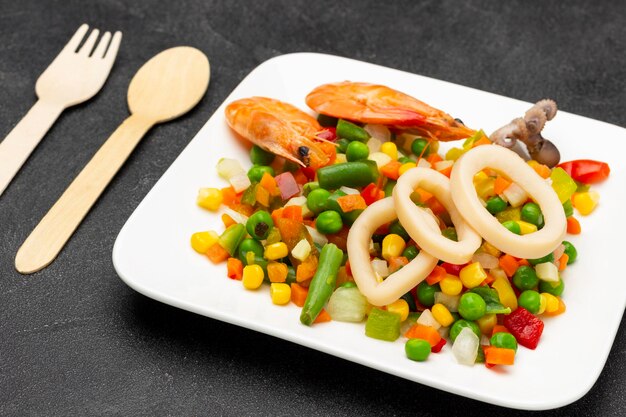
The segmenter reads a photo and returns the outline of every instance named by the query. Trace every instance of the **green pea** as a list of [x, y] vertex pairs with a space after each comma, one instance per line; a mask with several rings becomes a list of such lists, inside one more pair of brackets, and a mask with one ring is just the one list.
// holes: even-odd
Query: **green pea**
[[328, 210], [320, 213], [316, 220], [316, 227], [319, 232], [325, 234], [333, 234], [338, 232], [343, 228], [343, 223], [340, 214], [335, 211]]
[[257, 145], [253, 145], [250, 151], [250, 158], [252, 163], [256, 165], [269, 165], [274, 160], [275, 156], [274, 154], [270, 152], [263, 149]]
[[392, 222], [389, 227], [389, 233], [392, 234], [390, 233], [396, 234], [400, 236], [406, 241], [407, 241], [411, 238], [410, 237], [408, 233], [402, 225], [396, 220], [397, 221]]
[[435, 302], [434, 301], [435, 293], [440, 291], [439, 284], [429, 285], [426, 281], [422, 281], [417, 288], [417, 296], [419, 303], [425, 307], [429, 307], [429, 308], [433, 306]]
[[528, 262], [533, 266], [541, 263], [552, 262], [554, 261], [554, 257], [553, 253], [548, 253], [550, 254], [546, 255], [543, 257], [535, 259], [528, 259]]
[[486, 303], [483, 298], [479, 295], [471, 292], [467, 292], [461, 296], [458, 307], [458, 311], [463, 318], [467, 320], [476, 320], [484, 316], [486, 309]]
[[253, 165], [250, 169], [247, 174], [251, 182], [259, 182], [263, 176], [265, 172], [273, 176], [274, 176], [274, 170], [272, 167], [263, 165]]
[[338, 119], [328, 115], [320, 114], [316, 117], [320, 125], [324, 127], [334, 127], [337, 125]]
[[539, 281], [539, 291], [543, 293], [544, 292], [551, 294], [555, 296], [561, 296], [563, 292], [564, 288], [564, 283], [562, 279], [559, 279], [559, 282], [557, 283], [545, 281]]
[[504, 222], [503, 221], [502, 226], [503, 226], [513, 233], [519, 235], [521, 234], [521, 229], [519, 225], [516, 221], [509, 220]]
[[406, 247], [402, 253], [402, 256], [407, 258], [410, 261], [416, 257], [419, 253], [419, 248], [418, 250], [416, 246], [412, 245]]
[[348, 139], [342, 138], [338, 140], [337, 139], [336, 144], [338, 145], [338, 149], [337, 147], [338, 152], [343, 153], [345, 154], [348, 146], [350, 142]]
[[332, 193], [326, 190], [321, 188], [317, 188], [309, 192], [307, 199], [307, 206], [313, 213], [318, 214], [324, 211], [328, 208], [327, 202]]
[[247, 262], [246, 254], [249, 252], [253, 252], [257, 257], [262, 257], [264, 253], [264, 249], [262, 244], [258, 241], [254, 239], [250, 238], [245, 238], [240, 244], [238, 248], [239, 259], [246, 264]]
[[348, 288], [352, 288], [356, 287], [356, 283], [352, 281], [346, 281], [339, 286], [341, 287]]
[[416, 162], [412, 159], [406, 156], [405, 156], [398, 158], [398, 162], [402, 163], [403, 164], [412, 162], [414, 163]]
[[530, 312], [534, 314], [538, 313], [540, 309], [541, 300], [541, 296], [537, 291], [531, 290], [527, 290], [522, 292], [518, 298], [518, 305], [524, 308]]
[[539, 229], [539, 227], [543, 226], [544, 222], [543, 215], [539, 206], [535, 203], [529, 202], [524, 205], [521, 210], [521, 219], [527, 222], [536, 225]]
[[348, 144], [346, 151], [346, 155], [347, 161], [352, 162], [361, 160], [365, 160], [369, 155], [369, 149], [367, 145], [361, 142], [357, 141], [353, 141]]
[[428, 140], [427, 140], [423, 138], [418, 138], [413, 141], [411, 145], [411, 149], [413, 153], [414, 154], [419, 157], [424, 157], [428, 156], [430, 152], [430, 148]]
[[567, 265], [569, 265], [575, 262], [577, 258], [577, 251], [573, 244], [571, 242], [567, 241], [563, 241], [562, 243], [565, 247], [565, 249], [564, 253], [568, 255], [568, 260]]
[[479, 326], [474, 322], [463, 319], [459, 319], [453, 323], [450, 329], [449, 336], [452, 342], [454, 342], [456, 338], [462, 330], [462, 329], [467, 327], [471, 329], [476, 335], [480, 340], [481, 332]]
[[456, 230], [454, 227], [447, 227], [441, 231], [442, 235], [448, 239], [455, 241], [455, 242], [458, 241], [458, 238]]
[[497, 196], [496, 196], [487, 200], [486, 204], [486, 208], [490, 213], [495, 215], [496, 214], [502, 211], [507, 208], [507, 203], [501, 198]]
[[490, 344], [495, 347], [502, 348], [512, 349], [517, 351], [518, 345], [516, 339], [512, 334], [505, 332], [498, 332], [492, 336], [490, 340]]
[[262, 240], [267, 238], [270, 230], [274, 225], [271, 215], [267, 211], [259, 210], [251, 215], [248, 219], [246, 223], [246, 229], [249, 235], [259, 240]]
[[421, 339], [409, 339], [405, 345], [405, 350], [406, 356], [410, 359], [414, 361], [425, 361], [431, 353], [431, 346], [429, 342], [425, 340]]
[[539, 280], [534, 269], [529, 266], [523, 265], [518, 268], [513, 277], [513, 282], [516, 287], [520, 290], [529, 290], [534, 288], [538, 284]]

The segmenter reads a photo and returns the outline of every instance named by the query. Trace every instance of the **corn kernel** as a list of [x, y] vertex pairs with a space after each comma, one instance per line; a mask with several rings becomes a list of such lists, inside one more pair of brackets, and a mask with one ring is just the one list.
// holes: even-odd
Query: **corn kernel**
[[547, 303], [547, 298], [541, 294], [540, 295], [540, 304], [539, 309], [536, 314], [539, 315], [544, 313], [546, 309]]
[[345, 154], [341, 153], [337, 153], [336, 158], [334, 164], [344, 163], [347, 162], [347, 158]]
[[592, 191], [587, 192], [575, 193], [572, 199], [572, 204], [577, 210], [580, 214], [585, 216], [589, 214], [594, 210], [597, 205], [599, 201], [599, 193]]
[[197, 199], [197, 203], [199, 206], [209, 210], [215, 211], [219, 208], [223, 200], [222, 190], [215, 188], [201, 188], [198, 193]]
[[445, 159], [448, 160], [456, 161], [464, 152], [464, 150], [459, 148], [450, 148], [445, 155]]
[[502, 252], [494, 246], [485, 240], [481, 246], [481, 249], [485, 252], [491, 255], [499, 258], [501, 256]]
[[[490, 197], [495, 196], [495, 178], [488, 177], [484, 179], [476, 182], [474, 182], [477, 194], [481, 199], [486, 200]], [[481, 173], [485, 173], [481, 171]]]
[[437, 303], [431, 308], [431, 312], [435, 319], [441, 326], [446, 327], [450, 326], [454, 322], [454, 318], [449, 311], [443, 304]]
[[250, 290], [254, 290], [259, 288], [263, 282], [264, 277], [264, 273], [262, 268], [258, 265], [248, 265], [244, 267], [243, 272], [242, 282], [245, 288]]
[[409, 307], [407, 302], [403, 299], [398, 299], [398, 300], [386, 306], [387, 311], [400, 315], [401, 322], [405, 321], [408, 317], [409, 311]]
[[459, 278], [450, 274], [448, 274], [439, 282], [441, 291], [445, 294], [454, 296], [460, 294], [463, 288], [463, 284]]
[[393, 233], [388, 235], [383, 239], [382, 246], [382, 257], [388, 261], [393, 257], [400, 257], [406, 246], [404, 239], [398, 235]]
[[494, 327], [497, 323], [497, 318], [496, 314], [487, 314], [476, 320], [476, 321], [482, 334], [491, 335]]
[[473, 180], [473, 184], [476, 185], [484, 181], [489, 179], [489, 177], [485, 172], [481, 170], [474, 175]]
[[270, 295], [273, 303], [277, 305], [284, 305], [290, 302], [291, 296], [291, 288], [288, 284], [282, 283], [272, 283], [270, 286]]
[[200, 232], [194, 233], [191, 237], [191, 245], [193, 249], [197, 252], [201, 254], [205, 254], [209, 248], [219, 240], [219, 235], [214, 231], [206, 231], [204, 232]]
[[533, 233], [537, 231], [537, 226], [531, 223], [526, 222], [521, 220], [517, 221], [517, 222], [520, 227], [520, 229], [521, 235], [525, 235], [531, 233]]
[[541, 293], [542, 298], [545, 299], [545, 312], [548, 313], [552, 313], [558, 310], [559, 308], [559, 299], [555, 296], [553, 294], [547, 293]]
[[404, 173], [410, 169], [414, 168], [417, 166], [416, 163], [412, 162], [408, 162], [403, 164], [402, 164], [399, 169], [399, 175], [403, 175]]
[[392, 142], [384, 142], [381, 146], [381, 147], [380, 151], [387, 155], [393, 160], [397, 160], [398, 156], [398, 152], [396, 144]]
[[283, 258], [288, 255], [288, 249], [287, 245], [283, 242], [278, 242], [273, 244], [267, 245], [264, 252], [264, 257], [269, 260], [275, 260]]
[[272, 261], [267, 264], [267, 271], [270, 282], [275, 283], [280, 283], [285, 282], [288, 274], [288, 268], [286, 264]]
[[487, 277], [486, 273], [479, 262], [474, 262], [461, 269], [459, 278], [463, 284], [466, 288], [473, 288], [481, 284]]
[[292, 252], [293, 257], [301, 261], [304, 261], [309, 255], [311, 251], [311, 246], [307, 239], [301, 239], [292, 250], [291, 254]]

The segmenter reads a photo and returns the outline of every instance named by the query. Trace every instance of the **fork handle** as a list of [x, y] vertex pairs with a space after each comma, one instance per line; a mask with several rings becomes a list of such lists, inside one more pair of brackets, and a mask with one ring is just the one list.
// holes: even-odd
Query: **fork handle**
[[153, 126], [154, 122], [132, 114], [112, 134], [96, 153], [39, 223], [19, 249], [15, 261], [16, 268], [20, 273], [27, 274], [33, 273], [44, 268], [53, 261], [119, 169], [148, 130]]
[[0, 196], [29, 156], [65, 108], [57, 104], [44, 101], [39, 99], [11, 131], [0, 144]]

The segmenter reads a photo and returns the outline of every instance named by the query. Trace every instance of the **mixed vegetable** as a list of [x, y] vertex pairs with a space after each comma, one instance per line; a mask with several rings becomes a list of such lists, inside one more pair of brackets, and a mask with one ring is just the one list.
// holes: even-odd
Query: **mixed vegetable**
[[[355, 284], [347, 248], [349, 228], [369, 206], [392, 195], [397, 179], [414, 167], [429, 168], [449, 177], [456, 161], [466, 153], [479, 146], [495, 146], [482, 131], [477, 131], [460, 146], [451, 148], [445, 154], [439, 153], [439, 141], [382, 124], [360, 123], [319, 115], [318, 145], [328, 159], [317, 168], [300, 164], [253, 145], [250, 152], [252, 167], [246, 171], [238, 161], [225, 158], [218, 161], [217, 172], [231, 185], [224, 188], [204, 188], [199, 191], [197, 205], [211, 211], [223, 209], [224, 232], [204, 231], [191, 235], [191, 247], [215, 263], [226, 263], [228, 278], [241, 281], [246, 290], [255, 290], [269, 284], [271, 301], [277, 305], [295, 304], [301, 308], [300, 320], [305, 326], [332, 320], [365, 324], [365, 336], [386, 341], [405, 340], [406, 357], [415, 361], [423, 361], [450, 343], [452, 353], [460, 364], [513, 365], [518, 345], [531, 349], [537, 348], [544, 327], [543, 318], [562, 314], [566, 309], [562, 296], [565, 285], [562, 274], [579, 257], [574, 245], [565, 239], [554, 250], [539, 259], [522, 259], [503, 252], [484, 239], [469, 262], [460, 265], [439, 261], [425, 279], [393, 302], [385, 305], [372, 305]], [[488, 212], [511, 233], [522, 236], [540, 231], [545, 225], [542, 209], [518, 184], [502, 172], [486, 168], [473, 175], [473, 184], [476, 194]], [[610, 168], [605, 163], [586, 160], [564, 162], [552, 168], [530, 159], [527, 164], [556, 192], [567, 220], [567, 234], [581, 234], [581, 226], [573, 213], [584, 216], [594, 211], [600, 196], [589, 186], [608, 178]], [[384, 223], [375, 230], [369, 245], [370, 267], [379, 282], [383, 282], [418, 257], [421, 250], [399, 220]], [[452, 241], [460, 240], [448, 210], [431, 192], [419, 187], [409, 196], [415, 205], [425, 209], [438, 224], [442, 235]]]

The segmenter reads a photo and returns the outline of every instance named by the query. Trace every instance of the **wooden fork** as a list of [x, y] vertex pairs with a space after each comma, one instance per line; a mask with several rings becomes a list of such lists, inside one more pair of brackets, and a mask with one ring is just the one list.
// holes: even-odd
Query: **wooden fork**
[[105, 32], [94, 50], [99, 33], [99, 29], [93, 29], [82, 46], [78, 49], [89, 28], [88, 24], [82, 24], [59, 54], [37, 80], [36, 89], [38, 100], [29, 111], [0, 144], [0, 196], [31, 153], [65, 108], [87, 101], [97, 93], [106, 81], [116, 57], [122, 37], [121, 31], [115, 32], [112, 38], [110, 32]]

